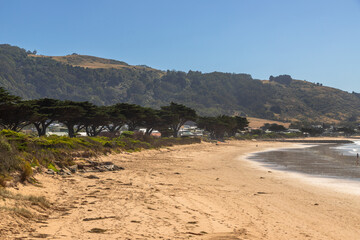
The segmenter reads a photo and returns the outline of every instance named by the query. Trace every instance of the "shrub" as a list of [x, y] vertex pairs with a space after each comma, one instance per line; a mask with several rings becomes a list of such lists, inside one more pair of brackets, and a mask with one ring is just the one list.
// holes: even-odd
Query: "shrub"
[[51, 163], [49, 163], [47, 167], [49, 169], [53, 170], [55, 172], [59, 172], [59, 170]]
[[134, 134], [134, 132], [132, 131], [125, 131], [121, 133], [121, 137], [127, 137], [128, 138], [133, 136]]
[[32, 176], [33, 172], [33, 171], [29, 162], [26, 161], [23, 166], [22, 168], [21, 175], [20, 177], [22, 182], [26, 181], [28, 179]]
[[17, 152], [11, 145], [7, 140], [7, 139], [2, 136], [0, 136], [0, 174], [5, 174], [17, 168], [19, 164], [19, 160], [16, 157]]
[[0, 187], [6, 187], [6, 180], [5, 176], [1, 175], [0, 176]]
[[0, 133], [0, 135], [5, 137], [9, 143], [10, 143], [14, 144], [19, 151], [25, 151], [27, 150], [28, 136], [22, 133], [20, 133], [5, 129], [3, 129]]

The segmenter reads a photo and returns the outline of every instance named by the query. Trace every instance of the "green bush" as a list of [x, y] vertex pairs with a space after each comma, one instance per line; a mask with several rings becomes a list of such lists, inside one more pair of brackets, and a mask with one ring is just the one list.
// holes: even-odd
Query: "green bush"
[[29, 138], [27, 135], [13, 131], [5, 129], [3, 129], [0, 133], [0, 135], [5, 137], [8, 141], [16, 146], [17, 150], [21, 151], [25, 151], [27, 150], [28, 138]]
[[59, 170], [51, 163], [49, 163], [47, 167], [49, 169], [53, 170], [55, 172], [59, 172]]
[[133, 136], [134, 134], [134, 132], [132, 131], [125, 131], [121, 133], [121, 137], [124, 137], [129, 138]]

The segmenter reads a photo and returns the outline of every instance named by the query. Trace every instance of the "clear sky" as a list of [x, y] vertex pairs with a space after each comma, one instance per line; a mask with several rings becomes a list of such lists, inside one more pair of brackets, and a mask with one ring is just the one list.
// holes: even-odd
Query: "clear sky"
[[133, 65], [145, 64], [163, 70], [172, 69], [184, 71], [197, 70], [204, 72], [216, 71], [238, 73], [247, 73], [258, 79], [268, 79], [270, 75], [290, 74], [293, 78], [322, 83], [327, 86], [335, 87], [348, 91], [360, 92], [360, 0], [138, 0], [63, 0], [59, 1], [45, 0], [0, 0], [0, 43], [6, 43], [30, 50], [37, 50], [38, 54], [51, 55], [65, 55], [73, 53], [91, 55], [125, 61]]

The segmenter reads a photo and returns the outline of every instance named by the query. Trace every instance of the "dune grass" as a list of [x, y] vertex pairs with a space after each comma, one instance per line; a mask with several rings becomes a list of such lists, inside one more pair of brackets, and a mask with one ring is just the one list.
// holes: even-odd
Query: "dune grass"
[[50, 203], [47, 201], [45, 197], [41, 196], [26, 195], [18, 194], [13, 193], [9, 191], [4, 188], [0, 188], [0, 198], [5, 199], [10, 199], [17, 200], [26, 201], [32, 204], [32, 205], [36, 205], [41, 207], [48, 208], [50, 207]]
[[75, 164], [74, 160], [77, 158], [85, 158], [94, 157], [105, 154], [124, 152], [122, 151], [133, 152], [140, 151], [144, 149], [156, 148], [181, 144], [200, 143], [201, 139], [181, 138], [155, 138], [129, 132], [116, 138], [102, 137], [81, 137], [71, 138], [64, 136], [35, 137], [5, 129], [0, 132], [0, 186], [5, 186], [7, 181], [11, 180], [10, 172], [20, 172], [20, 181], [27, 181], [33, 174], [33, 168], [40, 166], [56, 171], [60, 168], [70, 166]]
[[12, 212], [18, 215], [22, 216], [26, 218], [32, 218], [33, 216], [33, 214], [28, 210], [24, 208], [12, 207], [0, 206], [0, 210], [4, 210], [10, 212]]
[[11, 212], [26, 218], [30, 218], [37, 217], [26, 208], [26, 206], [33, 208], [34, 205], [41, 207], [43, 209], [47, 209], [51, 207], [51, 205], [48, 200], [44, 197], [42, 196], [24, 195], [17, 193], [18, 194], [12, 193], [12, 192], [0, 187], [0, 200], [4, 201], [9, 200], [13, 200], [16, 202], [16, 206], [0, 206], [0, 210]]

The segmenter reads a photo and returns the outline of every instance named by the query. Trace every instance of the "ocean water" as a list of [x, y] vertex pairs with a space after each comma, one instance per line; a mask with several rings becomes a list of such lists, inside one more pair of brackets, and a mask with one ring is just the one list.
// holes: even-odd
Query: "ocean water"
[[354, 141], [354, 143], [347, 144], [343, 144], [338, 146], [332, 147], [331, 148], [339, 152], [340, 154], [348, 156], [357, 156], [358, 153], [360, 156], [360, 141]]
[[358, 152], [360, 155], [360, 141], [355, 141], [354, 143], [344, 144], [325, 144], [301, 148], [287, 149], [282, 149], [271, 151], [257, 153], [249, 157], [249, 159], [260, 163], [264, 166], [273, 169], [300, 173], [309, 175], [314, 177], [327, 178], [352, 180], [360, 182], [360, 160], [357, 156]]

